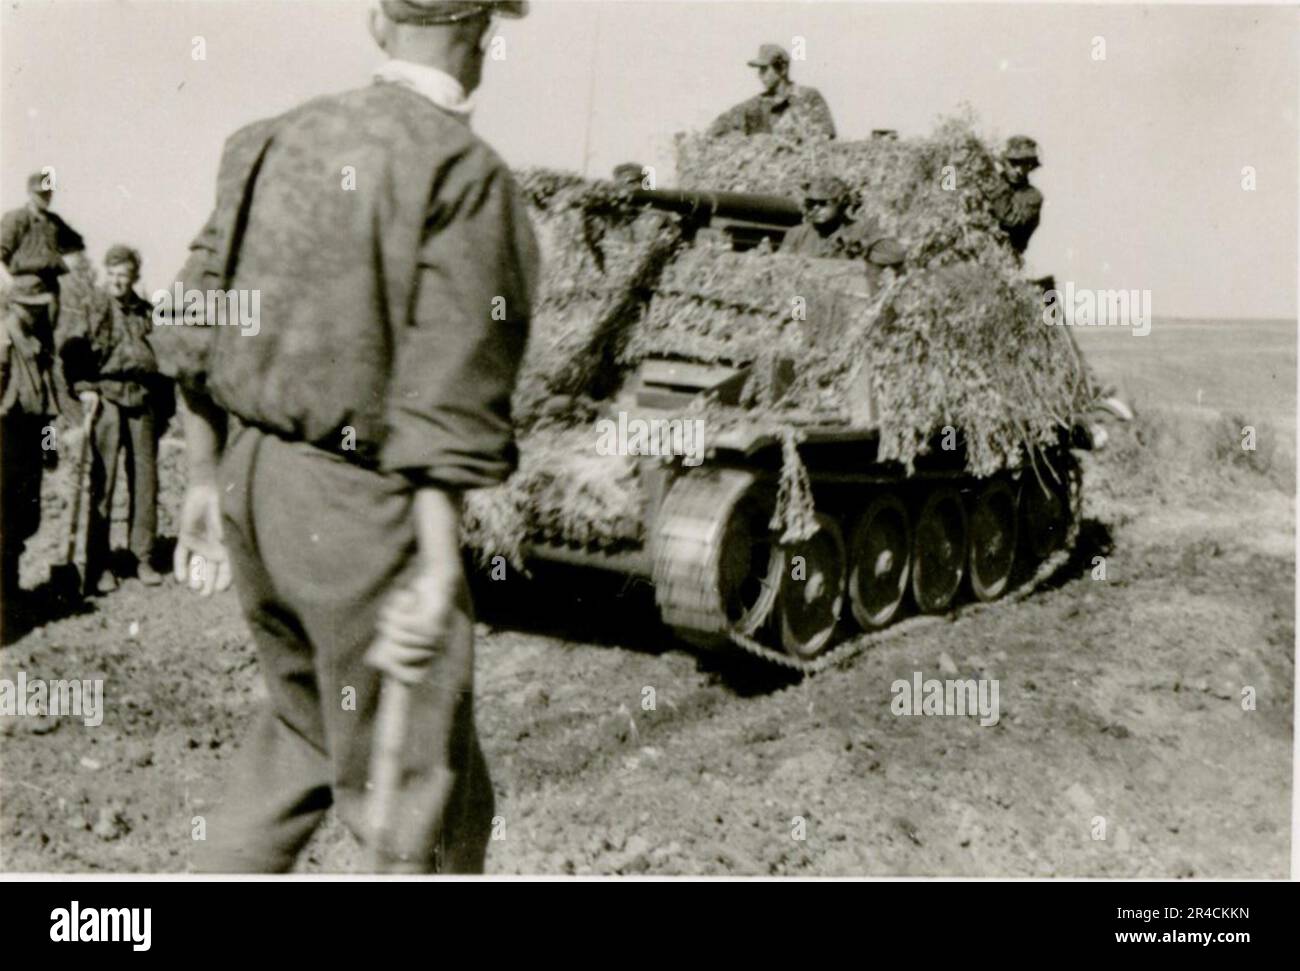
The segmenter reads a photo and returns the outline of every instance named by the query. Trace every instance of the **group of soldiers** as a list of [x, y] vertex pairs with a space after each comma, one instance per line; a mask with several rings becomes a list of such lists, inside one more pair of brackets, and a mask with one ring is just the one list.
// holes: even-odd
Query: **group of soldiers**
[[[41, 521], [41, 486], [44, 472], [59, 462], [61, 436], [77, 424], [87, 438], [89, 464], [84, 584], [90, 592], [108, 593], [117, 587], [119, 573], [130, 573], [149, 586], [163, 581], [151, 562], [157, 522], [157, 455], [159, 440], [171, 413], [171, 385], [159, 375], [150, 341], [152, 306], [136, 293], [141, 258], [131, 246], [113, 245], [104, 256], [105, 285], [97, 286], [81, 235], [51, 209], [53, 194], [50, 173], [35, 173], [27, 180], [27, 205], [4, 214], [0, 224], [0, 441], [0, 636], [13, 636], [30, 620], [32, 604], [19, 585], [19, 563], [26, 541], [37, 532]], [[120, 454], [125, 453], [129, 492], [128, 527], [131, 565], [118, 567], [109, 543]]]
[[[111, 513], [111, 481], [119, 443], [132, 455], [135, 524], [130, 534], [142, 581], [157, 581], [148, 564], [156, 483], [155, 454], [170, 379], [179, 391], [188, 470], [173, 565], [175, 577], [206, 596], [233, 584], [260, 655], [269, 701], [237, 757], [225, 800], [210, 819], [198, 867], [219, 872], [288, 870], [331, 804], [387, 870], [481, 872], [492, 826], [493, 792], [473, 720], [473, 615], [458, 542], [462, 493], [502, 482], [517, 464], [509, 403], [528, 335], [538, 250], [512, 173], [469, 124], [496, 16], [524, 17], [529, 4], [504, 0], [376, 0], [370, 12], [370, 35], [388, 58], [366, 87], [318, 98], [234, 133], [224, 146], [213, 209], [176, 280], [184, 290], [260, 293], [262, 335], [217, 326], [150, 326], [149, 306], [133, 294], [140, 260], [130, 248], [114, 247], [105, 258], [109, 303], [78, 294], [82, 239], [51, 212], [49, 188], [33, 183], [28, 207], [5, 216], [3, 262], [10, 279], [5, 317], [3, 428], [5, 603], [17, 588], [17, 552], [38, 521], [42, 435], [55, 411], [60, 379], [94, 418], [96, 530]], [[719, 118], [712, 131], [767, 132], [801, 120], [833, 137], [831, 115], [819, 93], [790, 83], [786, 52], [765, 44], [754, 61], [765, 91]], [[788, 248], [817, 254], [847, 249], [878, 266], [897, 264], [902, 247], [871, 226], [850, 225], [843, 183], [816, 178], [809, 183], [806, 226], [789, 233]], [[340, 191], [337, 159], [348, 159], [360, 177], [349, 191]], [[1006, 218], [1023, 220], [1029, 208], [1012, 195]], [[89, 544], [98, 573], [106, 538]]]
[[[901, 266], [906, 250], [899, 241], [885, 234], [873, 218], [855, 220], [850, 217], [852, 195], [849, 186], [837, 176], [814, 176], [805, 185], [803, 202], [804, 222], [784, 236], [780, 252], [816, 258], [861, 258], [870, 270]], [[1001, 182], [989, 202], [990, 211], [1001, 227], [1009, 247], [1018, 257], [1023, 255], [1040, 220], [1042, 195], [1029, 181], [1029, 174], [1039, 165], [1036, 142], [1026, 136], [1014, 136], [1008, 140], [999, 163]]]
[[[789, 76], [790, 56], [781, 46], [765, 42], [748, 65], [756, 70], [763, 92], [727, 110], [710, 125], [707, 133], [714, 138], [729, 135], [787, 134], [801, 138], [836, 138], [836, 129], [829, 106], [817, 88], [795, 84]], [[849, 187], [837, 176], [818, 174], [806, 181], [804, 199], [805, 223], [785, 235], [780, 252], [818, 258], [862, 258], [871, 272], [900, 265], [904, 255], [902, 244], [884, 234], [872, 220], [854, 221], [849, 215], [851, 200]], [[1009, 247], [1017, 254], [1023, 254], [1039, 222], [1043, 195], [1029, 183], [1029, 175], [1039, 164], [1037, 144], [1031, 137], [1020, 135], [1009, 137], [998, 164], [1003, 179], [989, 206], [1005, 233]]]

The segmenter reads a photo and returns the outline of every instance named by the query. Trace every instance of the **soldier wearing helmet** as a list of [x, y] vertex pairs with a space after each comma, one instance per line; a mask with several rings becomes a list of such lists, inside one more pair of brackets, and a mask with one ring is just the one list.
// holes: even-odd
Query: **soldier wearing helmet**
[[738, 132], [747, 135], [770, 133], [790, 134], [802, 137], [835, 138], [836, 132], [830, 109], [818, 89], [794, 84], [789, 77], [789, 55], [777, 44], [762, 44], [755, 59], [747, 64], [757, 70], [763, 92], [731, 108], [716, 119], [707, 131], [712, 138]]
[[1002, 176], [1003, 184], [993, 197], [991, 209], [1007, 236], [1009, 244], [1016, 254], [1023, 254], [1039, 222], [1043, 198], [1040, 192], [1028, 182], [1030, 173], [1039, 166], [1037, 142], [1027, 136], [1017, 135], [1008, 139], [999, 168]]

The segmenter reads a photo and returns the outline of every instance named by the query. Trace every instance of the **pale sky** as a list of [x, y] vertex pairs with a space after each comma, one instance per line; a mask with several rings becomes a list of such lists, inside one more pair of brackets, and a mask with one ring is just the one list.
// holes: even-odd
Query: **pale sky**
[[[984, 5], [628, 0], [540, 0], [528, 20], [502, 22], [506, 58], [489, 64], [474, 125], [514, 166], [541, 165], [605, 175], [618, 162], [632, 160], [659, 165], [661, 184], [671, 183], [671, 134], [704, 126], [727, 106], [758, 91], [749, 60], [761, 42], [805, 39], [808, 59], [792, 66], [794, 80], [822, 89], [844, 137], [861, 137], [878, 127], [923, 134], [937, 117], [968, 101], [991, 137], [1024, 132], [1038, 138], [1044, 165], [1034, 176], [1048, 203], [1028, 255], [1032, 270], [1086, 287], [1151, 289], [1154, 315], [1229, 318], [1296, 317], [1298, 100], [1300, 96], [1300, 11], [1287, 7]], [[0, 206], [20, 206], [27, 173], [51, 164], [59, 177], [55, 208], [86, 235], [93, 257], [120, 240], [143, 250], [146, 289], [168, 284], [211, 204], [221, 143], [235, 128], [316, 95], [364, 84], [381, 57], [365, 30], [366, 3], [346, 0], [5, 0], [0, 11]], [[1255, 192], [1241, 188], [1245, 166], [1255, 169]], [[205, 42], [206, 60], [192, 58], [196, 37]]]

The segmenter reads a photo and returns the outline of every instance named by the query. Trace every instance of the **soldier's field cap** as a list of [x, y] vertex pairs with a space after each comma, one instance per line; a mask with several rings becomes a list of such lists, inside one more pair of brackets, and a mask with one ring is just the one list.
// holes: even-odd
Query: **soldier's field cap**
[[760, 46], [757, 57], [747, 62], [750, 67], [762, 67], [778, 63], [789, 64], [789, 55], [780, 45], [767, 43]]
[[804, 198], [829, 201], [841, 199], [848, 194], [849, 188], [843, 180], [833, 175], [820, 175], [812, 178], [804, 184]]
[[141, 264], [140, 253], [133, 248], [124, 244], [114, 244], [105, 252], [104, 261], [105, 266], [115, 266], [125, 264], [130, 264], [138, 271]]
[[28, 192], [43, 192], [52, 191], [45, 187], [46, 175], [40, 171], [32, 174], [27, 178], [26, 185]]
[[455, 24], [481, 15], [488, 14], [517, 18], [525, 16], [528, 11], [528, 3], [524, 0], [381, 0], [381, 5], [386, 15], [396, 23], [430, 26]]
[[640, 183], [644, 175], [643, 166], [638, 163], [628, 162], [616, 165], [612, 171], [613, 179], [617, 182], [635, 182]]
[[1010, 161], [1027, 161], [1038, 162], [1038, 147], [1034, 139], [1023, 135], [1017, 135], [1008, 138], [1004, 152], [1004, 157]]

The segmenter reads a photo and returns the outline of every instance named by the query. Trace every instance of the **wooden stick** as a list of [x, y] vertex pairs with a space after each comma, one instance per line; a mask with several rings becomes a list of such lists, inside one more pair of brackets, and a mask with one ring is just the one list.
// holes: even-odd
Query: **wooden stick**
[[99, 400], [97, 396], [94, 403], [87, 411], [83, 421], [82, 436], [73, 473], [69, 532], [65, 550], [64, 563], [70, 564], [74, 563], [76, 539], [80, 524], [83, 484], [87, 462], [91, 446], [90, 442], [99, 408]]
[[386, 872], [391, 865], [386, 855], [393, 833], [393, 815], [402, 781], [402, 761], [411, 701], [411, 688], [390, 676], [383, 676], [372, 746], [370, 779], [372, 788], [370, 799], [371, 854], [374, 873]]

